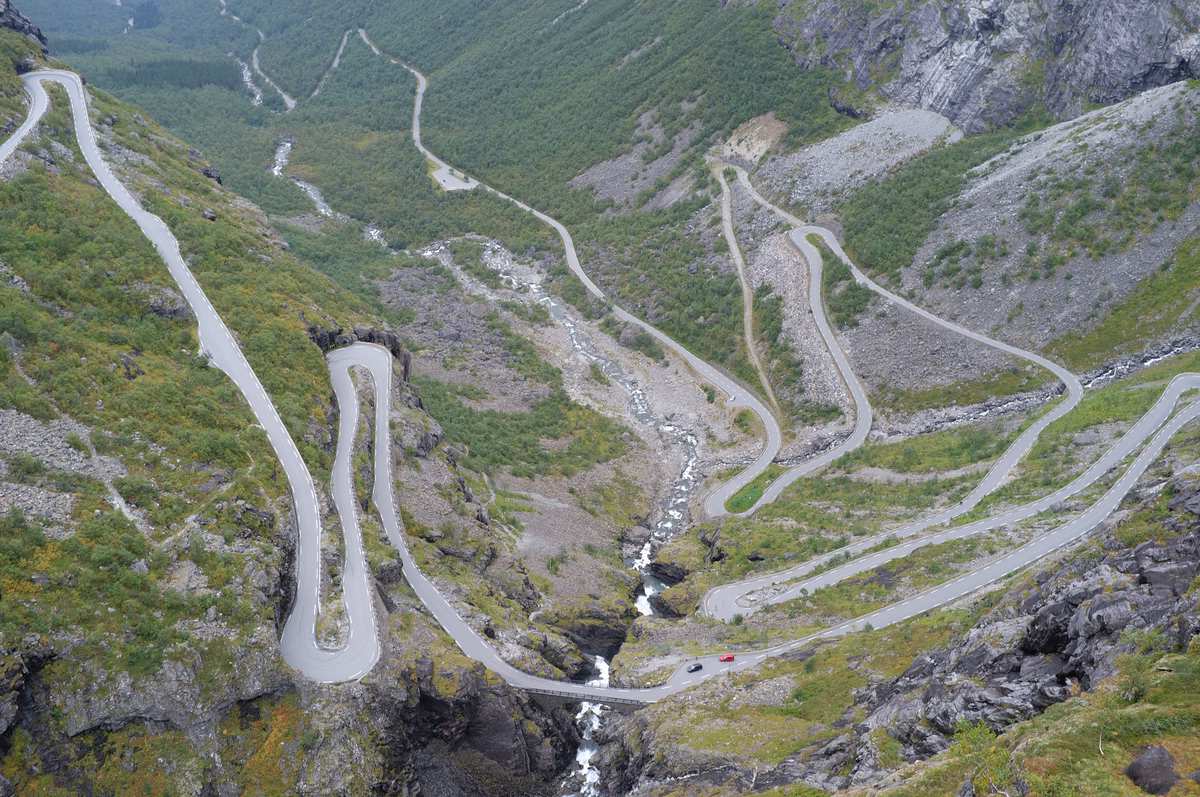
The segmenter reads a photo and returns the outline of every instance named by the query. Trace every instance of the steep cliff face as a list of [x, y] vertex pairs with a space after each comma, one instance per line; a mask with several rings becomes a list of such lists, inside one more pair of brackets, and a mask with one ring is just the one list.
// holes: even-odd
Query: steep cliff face
[[790, 0], [777, 19], [776, 28], [802, 65], [837, 68], [864, 89], [878, 87], [886, 97], [939, 112], [970, 132], [1009, 122], [1040, 101], [1059, 118], [1075, 116], [1090, 103], [1112, 103], [1141, 91], [1200, 74], [1200, 6], [1175, 0], [1087, 0], [1078, 3], [1061, 0], [907, 0], [895, 3], [869, 2], [848, 4], [834, 0]]
[[46, 50], [47, 41], [41, 30], [15, 8], [9, 0], [0, 0], [0, 28], [5, 28], [13, 30], [36, 39], [41, 45], [44, 53]]

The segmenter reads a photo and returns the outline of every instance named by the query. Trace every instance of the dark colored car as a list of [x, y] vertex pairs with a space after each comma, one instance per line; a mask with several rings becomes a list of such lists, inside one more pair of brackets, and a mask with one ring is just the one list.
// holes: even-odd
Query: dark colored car
[[730, 653], [725, 653], [727, 654], [722, 654], [719, 658], [719, 662], [725, 663], [734, 662], [735, 658], [734, 654]]
[[701, 670], [703, 666], [700, 662], [695, 662], [687, 667], [687, 672], [692, 673], [697, 672]]

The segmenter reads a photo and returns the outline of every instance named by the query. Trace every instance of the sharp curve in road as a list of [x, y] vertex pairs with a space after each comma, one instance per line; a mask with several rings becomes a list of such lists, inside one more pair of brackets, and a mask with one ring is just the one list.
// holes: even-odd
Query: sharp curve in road
[[[405, 577], [428, 609], [465, 653], [519, 688], [600, 702], [651, 703], [720, 673], [741, 670], [820, 639], [834, 637], [868, 627], [883, 627], [953, 602], [1034, 563], [1089, 533], [1115, 509], [1177, 431], [1200, 416], [1200, 400], [1178, 408], [1185, 393], [1200, 386], [1200, 373], [1176, 376], [1158, 401], [1116, 445], [1065, 490], [1095, 481], [1142, 447], [1113, 485], [1080, 515], [970, 573], [894, 604], [809, 636], [739, 655], [737, 662], [722, 664], [713, 655], [693, 660], [705, 664], [702, 678], [685, 672], [682, 666], [660, 687], [637, 689], [594, 687], [532, 676], [511, 666], [459, 616], [450, 603], [422, 573], [408, 551], [394, 503], [389, 424], [393, 362], [385, 348], [361, 343], [331, 352], [327, 361], [340, 410], [338, 443], [333, 475], [333, 496], [341, 516], [347, 552], [343, 585], [349, 628], [343, 648], [327, 651], [316, 642], [316, 618], [319, 610], [320, 532], [319, 506], [311, 475], [263, 386], [184, 261], [177, 241], [161, 219], [146, 211], [109, 168], [101, 154], [88, 116], [86, 93], [77, 74], [48, 69], [22, 76], [31, 100], [27, 119], [0, 148], [0, 163], [10, 157], [31, 132], [50, 104], [44, 83], [61, 84], [68, 93], [78, 144], [100, 185], [150, 240], [197, 317], [202, 352], [237, 385], [283, 466], [293, 497], [300, 532], [296, 568], [298, 583], [295, 607], [285, 626], [281, 645], [285, 660], [313, 680], [350, 681], [367, 673], [379, 658], [380, 648], [369, 575], [366, 569], [350, 470], [350, 451], [361, 410], [350, 369], [365, 368], [373, 384], [374, 483], [373, 502], [388, 538], [403, 560]], [[597, 296], [604, 297], [580, 269], [566, 229], [553, 220], [496, 191], [551, 224], [565, 241], [573, 269]], [[947, 327], [978, 340], [983, 337], [935, 318], [876, 286], [872, 289]], [[799, 226], [792, 239], [803, 250], [806, 234], [829, 235], [824, 230]], [[688, 354], [688, 362], [703, 376], [720, 373]], [[652, 333], [657, 331], [626, 314], [627, 320]], [[830, 235], [825, 242], [841, 257], [837, 242]], [[1062, 500], [1058, 492], [1040, 502]], [[869, 283], [855, 268], [856, 280]], [[1020, 356], [1020, 350], [995, 344]], [[1040, 501], [1025, 506], [1032, 513]], [[820, 284], [818, 271], [810, 281]], [[674, 342], [659, 333], [662, 343]]]
[[[665, 333], [615, 304], [592, 280], [582, 266], [571, 235], [567, 228], [557, 220], [517, 199], [452, 168], [427, 148], [421, 140], [420, 117], [428, 81], [424, 74], [401, 59], [385, 56], [371, 40], [365, 30], [359, 29], [360, 37], [374, 53], [409, 71], [417, 80], [412, 127], [414, 145], [435, 167], [434, 177], [447, 190], [478, 187], [524, 210], [554, 230], [561, 240], [568, 266], [592, 296], [606, 303], [618, 320], [637, 327], [653, 337], [656, 341], [677, 355], [702, 379], [718, 388], [725, 394], [728, 407], [748, 409], [756, 415], [764, 426], [766, 439], [760, 452], [751, 465], [709, 494], [705, 501], [706, 512], [714, 517], [726, 514], [725, 502], [769, 467], [782, 446], [782, 432], [775, 417], [754, 392], [690, 351]], [[448, 173], [454, 182], [448, 186], [445, 178]]]
[[[817, 236], [825, 247], [849, 267], [855, 280], [878, 295], [925, 320], [968, 339], [1042, 367], [1056, 376], [1062, 383], [1067, 395], [1029, 425], [992, 465], [981, 481], [958, 503], [899, 528], [859, 540], [853, 544], [782, 571], [759, 575], [711, 589], [702, 600], [701, 609], [708, 615], [727, 620], [738, 614], [749, 614], [766, 605], [796, 598], [802, 590], [815, 588], [809, 580], [781, 590], [776, 587], [797, 580], [836, 559], [860, 554], [892, 538], [907, 539], [968, 513], [1005, 482], [1010, 472], [1032, 449], [1042, 432], [1051, 424], [1074, 409], [1082, 398], [1083, 388], [1076, 375], [1047, 358], [994, 339], [937, 316], [873, 282], [848, 258], [835, 236], [825, 228], [807, 224], [764, 198], [754, 187], [745, 170], [735, 166], [740, 184], [758, 204], [768, 209], [793, 226], [788, 238], [810, 266], [810, 303], [817, 325], [854, 400], [858, 422], [851, 436], [829, 451], [786, 472], [766, 489], [756, 508], [777, 498], [792, 482], [860, 446], [869, 431], [870, 404], [842, 349], [833, 334], [824, 311], [821, 289], [823, 257], [808, 237]], [[844, 578], [878, 565], [864, 562], [845, 564], [837, 570]], [[927, 541], [907, 543], [907, 551], [938, 541], [932, 537]]]
[[[311, 474], [265, 389], [247, 361], [237, 341], [213, 307], [181, 255], [179, 243], [161, 218], [145, 210], [104, 161], [91, 124], [82, 82], [76, 74], [59, 70], [44, 70], [22, 76], [31, 101], [26, 121], [0, 148], [0, 162], [9, 157], [34, 128], [50, 104], [44, 83], [60, 84], [68, 93], [76, 138], [87, 163], [102, 188], [135, 223], [157, 251], [197, 318], [201, 351], [211, 363], [227, 374], [242, 393], [281, 463], [291, 489], [299, 533], [296, 556], [297, 588], [295, 606], [285, 625], [281, 645], [285, 661], [317, 681], [342, 681], [357, 678], [371, 670], [379, 656], [379, 643], [373, 610], [370, 582], [362, 556], [347, 555], [343, 584], [349, 631], [345, 645], [338, 651], [323, 650], [316, 644], [315, 627], [319, 606], [320, 542], [321, 527], [319, 505]], [[361, 541], [347, 537], [347, 552], [361, 549]]]

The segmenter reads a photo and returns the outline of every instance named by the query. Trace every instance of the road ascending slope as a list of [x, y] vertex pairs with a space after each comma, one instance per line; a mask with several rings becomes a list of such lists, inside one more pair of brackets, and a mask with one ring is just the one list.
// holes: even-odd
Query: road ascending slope
[[159, 254], [197, 318], [202, 353], [237, 385], [263, 429], [285, 472], [293, 496], [299, 532], [296, 567], [297, 589], [295, 606], [285, 626], [281, 643], [285, 660], [317, 681], [343, 681], [362, 676], [374, 666], [380, 649], [372, 607], [372, 596], [365, 560], [361, 555], [361, 540], [347, 538], [347, 555], [343, 584], [349, 627], [347, 643], [340, 651], [321, 650], [316, 644], [315, 625], [319, 605], [320, 527], [319, 508], [312, 477], [276, 409], [231, 332], [217, 314], [182, 257], [178, 242], [161, 218], [146, 211], [115, 176], [102, 157], [89, 117], [84, 87], [76, 73], [47, 69], [22, 76], [32, 101], [27, 119], [13, 136], [0, 147], [0, 161], [10, 156], [35, 126], [50, 104], [43, 84], [50, 82], [63, 86], [68, 93], [77, 141], [88, 165], [103, 189], [137, 225]]
[[[739, 182], [755, 201], [795, 227], [788, 237], [810, 265], [810, 304], [819, 328], [853, 397], [859, 417], [871, 414], [868, 401], [825, 317], [821, 293], [822, 255], [808, 238], [814, 235], [849, 267], [856, 281], [886, 299], [930, 322], [966, 338], [1043, 367], [1063, 382], [1067, 396], [1031, 424], [996, 460], [983, 478], [961, 502], [899, 528], [857, 541], [848, 546], [783, 571], [756, 576], [709, 590], [702, 602], [702, 610], [708, 615], [728, 620], [738, 614], [749, 614], [765, 605], [795, 598], [803, 589], [813, 590], [813, 582], [796, 583], [782, 590], [771, 589], [804, 576], [838, 558], [860, 554], [890, 538], [905, 539], [966, 514], [1001, 485], [1018, 462], [1025, 458], [1047, 426], [1073, 410], [1082, 398], [1083, 388], [1075, 374], [1042, 356], [993, 339], [936, 316], [873, 282], [848, 258], [834, 235], [825, 228], [809, 225], [766, 200], [753, 186], [745, 170], [737, 168]], [[759, 505], [775, 499], [794, 481], [848, 452], [866, 439], [858, 424], [850, 438], [824, 454], [784, 473], [765, 490]], [[882, 563], [883, 559], [866, 561], [845, 564], [837, 570], [845, 578]], [[932, 537], [927, 541], [909, 543], [908, 551], [939, 540]]]
[[[714, 516], [727, 514], [724, 505], [730, 497], [767, 469], [782, 446], [782, 433], [776, 418], [754, 393], [718, 369], [694, 354], [666, 334], [615, 304], [591, 279], [582, 267], [570, 232], [557, 220], [513, 197], [454, 170], [423, 145], [420, 132], [420, 116], [428, 80], [422, 72], [399, 59], [389, 58], [391, 62], [404, 68], [415, 77], [418, 83], [412, 125], [414, 146], [435, 165], [435, 178], [448, 190], [478, 187], [519, 207], [553, 229], [561, 240], [568, 267], [592, 296], [609, 304], [613, 316], [622, 322], [633, 325], [649, 334], [659, 343], [683, 359], [699, 377], [723, 391], [728, 407], [748, 409], [756, 415], [765, 428], [766, 442], [753, 463], [709, 496], [705, 502], [705, 511]], [[364, 30], [359, 29], [360, 37], [377, 56], [386, 57], [374, 44]], [[446, 174], [453, 179], [447, 186]]]
[[[76, 74], [47, 70], [22, 76], [32, 100], [27, 119], [0, 149], [0, 162], [10, 156], [32, 131], [50, 103], [43, 84], [54, 81], [67, 89], [79, 147], [101, 186], [136, 223], [154, 246], [197, 317], [202, 352], [238, 386], [284, 468], [292, 492], [300, 532], [296, 568], [298, 582], [295, 607], [284, 628], [281, 644], [285, 660], [315, 681], [341, 681], [359, 678], [373, 667], [380, 654], [370, 583], [363, 554], [350, 468], [350, 451], [359, 414], [358, 396], [350, 377], [350, 367], [361, 367], [370, 373], [374, 388], [374, 504], [390, 542], [402, 556], [405, 576], [424, 604], [465, 653], [517, 687], [599, 702], [654, 702], [719, 673], [744, 669], [822, 638], [836, 637], [868, 626], [883, 627], [950, 603], [1025, 567], [1087, 534], [1112, 512], [1177, 431], [1200, 416], [1200, 400], [1176, 410], [1186, 392], [1200, 387], [1200, 374], [1180, 375], [1126, 436], [1065, 491], [1085, 479], [1092, 483], [1149, 440], [1111, 488], [1082, 514], [975, 571], [893, 605], [804, 638], [740, 655], [735, 663], [722, 664], [713, 656], [698, 658], [706, 666], [701, 675], [688, 674], [681, 666], [662, 687], [643, 689], [593, 687], [532, 676], [509, 665], [479, 634], [466, 624], [436, 587], [422, 574], [407, 549], [393, 499], [389, 423], [393, 362], [387, 350], [362, 343], [332, 352], [327, 359], [341, 414], [332, 487], [345, 534], [346, 562], [342, 582], [350, 631], [342, 649], [321, 649], [314, 633], [318, 607], [320, 519], [312, 477], [256, 374], [182, 258], [178, 242], [160, 218], [145, 211], [104, 162], [88, 117], [85, 90]], [[564, 228], [549, 219], [567, 244], [571, 241]], [[799, 247], [807, 230], [797, 230]]]
[[754, 326], [753, 303], [753, 289], [748, 280], [746, 265], [734, 229], [732, 207], [732, 195], [720, 164], [712, 170], [721, 188], [721, 211], [723, 235], [738, 274], [743, 300], [743, 336], [748, 358], [755, 369], [767, 398], [775, 411], [782, 416], [781, 408], [772, 388], [769, 376], [758, 351]]

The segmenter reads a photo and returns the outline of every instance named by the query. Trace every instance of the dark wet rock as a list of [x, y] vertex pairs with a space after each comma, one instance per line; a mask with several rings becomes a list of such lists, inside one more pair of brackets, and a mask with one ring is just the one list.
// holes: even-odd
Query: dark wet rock
[[120, 355], [120, 363], [123, 369], [125, 378], [131, 381], [145, 374], [145, 372], [136, 361], [134, 358], [139, 353], [130, 354], [124, 353]]
[[397, 559], [393, 559], [377, 567], [375, 571], [376, 579], [382, 584], [389, 586], [395, 585], [401, 583], [404, 579], [402, 562]]
[[407, 351], [398, 335], [390, 330], [364, 327], [356, 327], [349, 333], [340, 328], [329, 329], [314, 325], [309, 325], [308, 332], [310, 338], [324, 353], [341, 346], [351, 345], [356, 342], [374, 343], [388, 349], [401, 364], [403, 381], [409, 382], [411, 374], [411, 353]]
[[190, 307], [181, 295], [176, 290], [165, 287], [157, 287], [150, 290], [148, 305], [151, 312], [160, 317], [176, 320], [187, 320], [192, 318], [193, 314]]
[[673, 562], [655, 561], [650, 563], [649, 570], [653, 576], [669, 586], [677, 584], [683, 581], [687, 577], [689, 570]]
[[701, 532], [699, 538], [701, 543], [708, 548], [705, 559], [706, 563], [713, 563], [723, 561], [726, 555], [724, 550], [720, 547], [721, 531], [721, 527], [715, 527], [710, 529], [706, 529]]
[[636, 525], [632, 527], [624, 530], [622, 537], [623, 542], [639, 547], [643, 546], [652, 537], [652, 531], [648, 528], [642, 525]]
[[1175, 770], [1175, 763], [1171, 754], [1163, 747], [1155, 745], [1145, 748], [1125, 769], [1126, 776], [1145, 793], [1156, 795], [1166, 795], [1178, 781], [1179, 777]]
[[204, 176], [214, 181], [219, 184], [223, 184], [223, 182], [219, 171], [215, 166], [207, 165], [200, 168], [200, 173]]
[[578, 608], [569, 608], [555, 612], [545, 618], [548, 624], [560, 629], [583, 652], [590, 655], [600, 655], [607, 659], [613, 657], [624, 642], [635, 613], [631, 607], [626, 611], [610, 609], [597, 605], [591, 605]]
[[1038, 609], [1030, 624], [1021, 645], [1022, 650], [1028, 653], [1042, 653], [1061, 649], [1067, 640], [1068, 624], [1074, 612], [1073, 606], [1065, 601], [1054, 601]]

